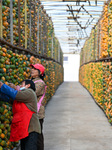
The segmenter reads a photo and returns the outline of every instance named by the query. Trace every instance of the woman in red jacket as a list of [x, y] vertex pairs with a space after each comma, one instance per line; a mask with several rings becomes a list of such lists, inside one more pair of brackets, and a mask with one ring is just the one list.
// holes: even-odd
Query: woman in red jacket
[[13, 117], [11, 127], [10, 141], [16, 141], [21, 140], [21, 150], [38, 150], [38, 145], [37, 143], [39, 135], [41, 132], [39, 120], [37, 114], [37, 97], [34, 91], [35, 91], [35, 85], [32, 80], [24, 80], [22, 83], [22, 85], [20, 91], [15, 90], [12, 88], [1, 82], [0, 83], [1, 92], [8, 96], [9, 97], [14, 100], [13, 105]]
[[[45, 69], [43, 65], [41, 64], [32, 64], [30, 65], [31, 67], [31, 74], [32, 80], [35, 84], [36, 91], [35, 91], [37, 98], [37, 108], [39, 120], [41, 127], [41, 133], [39, 135], [37, 143], [38, 143], [38, 150], [44, 150], [44, 142], [43, 129], [43, 125], [45, 114], [45, 102], [44, 95], [45, 97], [46, 87], [47, 87], [44, 81], [45, 73], [44, 74], [45, 70]], [[10, 86], [15, 89], [19, 90], [20, 87], [18, 86], [13, 85], [15, 84], [9, 83], [9, 87]]]

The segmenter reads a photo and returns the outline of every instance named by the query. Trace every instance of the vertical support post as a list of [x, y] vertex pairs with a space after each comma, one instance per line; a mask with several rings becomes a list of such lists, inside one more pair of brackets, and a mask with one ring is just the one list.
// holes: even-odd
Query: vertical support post
[[13, 9], [13, 2], [14, 1], [10, 0], [10, 34], [11, 44], [13, 44], [13, 11], [12, 13]]
[[100, 59], [100, 55], [101, 45], [101, 33], [100, 35], [101, 29], [101, 25], [99, 23], [99, 57]]
[[60, 45], [58, 45], [58, 62], [60, 62]]
[[44, 53], [47, 57], [48, 53], [47, 55], [46, 44], [46, 15], [44, 13]]
[[54, 50], [53, 57], [55, 61], [56, 59], [55, 58], [56, 52], [55, 54], [56, 44], [56, 38], [54, 37], [53, 43], [54, 41], [53, 52]]
[[[109, 17], [108, 17], [109, 15], [109, 4], [107, 4], [108, 8], [106, 17], [108, 18], [108, 26], [107, 28], [108, 38], [109, 39]], [[109, 41], [108, 39], [108, 51], [109, 49]], [[110, 57], [109, 50], [108, 52], [108, 57]]]
[[25, 49], [27, 49], [27, 0], [25, 0]]
[[55, 36], [53, 39], [53, 59], [55, 59]]
[[57, 40], [55, 36], [55, 57], [54, 57], [56, 61], [56, 52], [57, 44]]
[[96, 39], [97, 43], [96, 44], [96, 61], [98, 59], [97, 54], [98, 56], [98, 25], [97, 28]]
[[19, 48], [21, 45], [21, 37], [20, 24], [20, 0], [18, 0], [18, 28], [19, 40]]
[[[44, 40], [45, 30], [45, 21], [44, 18], [42, 24], [43, 26], [43, 32], [42, 37], [42, 41], [43, 45], [42, 43], [43, 48], [43, 52], [42, 55], [46, 55], [44, 53], [44, 48], [45, 48], [44, 44]], [[44, 17], [44, 15], [42, 16]]]
[[98, 48], [97, 57], [99, 60], [99, 47], [100, 43], [98, 42], [100, 42], [99, 38], [100, 34], [99, 36], [100, 32], [100, 21], [98, 24], [98, 34], [97, 32], [98, 36], [97, 47]]
[[[39, 44], [41, 45], [39, 46], [39, 51], [41, 51], [41, 48], [42, 48], [42, 43], [41, 43], [42, 42], [42, 27], [41, 27], [41, 24], [42, 24], [41, 18], [42, 19], [42, 12], [41, 13], [42, 9], [41, 9], [41, 11], [40, 11], [39, 30], [41, 31], [39, 33], [41, 33], [39, 34], [40, 41]], [[41, 52], [40, 52], [41, 53]]]
[[44, 52], [44, 47], [45, 49], [44, 43], [44, 39], [43, 42], [43, 54], [41, 55], [45, 55]]
[[[92, 38], [93, 36], [91, 34], [91, 51], [95, 49], [93, 49], [94, 47], [93, 48], [94, 44], [93, 46], [94, 43], [92, 41], [93, 39]], [[89, 60], [90, 62], [92, 58], [93, 59], [92, 57], [91, 59], [91, 53], [89, 53]], [[94, 56], [93, 55], [93, 57], [94, 57]]]
[[36, 8], [35, 4], [33, 4], [34, 10], [34, 24], [33, 22], [34, 26], [34, 35], [33, 33], [34, 41], [34, 51], [36, 51], [36, 47], [35, 42], [36, 44], [36, 40], [35, 33], [36, 35], [35, 30], [36, 17]]
[[[94, 43], [92, 42], [92, 34], [90, 38], [91, 39], [91, 42], [90, 43], [91, 43], [91, 51], [93, 50], [93, 45]], [[91, 59], [93, 59], [93, 58], [91, 58], [91, 53], [89, 53], [89, 61], [91, 61]], [[93, 57], [93, 56], [92, 56]]]
[[2, 30], [2, 0], [0, 0], [0, 37], [1, 39], [3, 35]]
[[95, 45], [96, 37], [95, 27], [94, 29], [94, 61], [95, 59], [95, 47], [96, 49]]
[[83, 51], [83, 56], [84, 58], [83, 61], [84, 59], [83, 63], [85, 63], [85, 53], [84, 49], [82, 49]]
[[53, 59], [53, 47], [54, 49], [53, 45], [54, 47], [53, 40], [54, 42], [53, 34], [52, 32], [52, 38], [51, 36], [52, 40], [52, 51], [51, 54]]
[[37, 18], [38, 19], [37, 26], [37, 51], [39, 54], [39, 22], [40, 24], [39, 19], [39, 7], [38, 5]]
[[31, 31], [32, 33], [31, 28], [31, 0], [30, 1], [30, 34], [29, 47], [31, 51]]

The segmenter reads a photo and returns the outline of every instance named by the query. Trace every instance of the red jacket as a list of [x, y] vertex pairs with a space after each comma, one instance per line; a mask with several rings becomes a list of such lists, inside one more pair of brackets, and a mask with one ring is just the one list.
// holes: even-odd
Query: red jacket
[[26, 137], [29, 135], [28, 130], [29, 125], [30, 121], [31, 118], [34, 112], [33, 112], [29, 109], [27, 107], [24, 103], [20, 102], [19, 102], [15, 100], [13, 104], [13, 110], [12, 108], [13, 113], [13, 117], [11, 127], [10, 141], [17, 141]]

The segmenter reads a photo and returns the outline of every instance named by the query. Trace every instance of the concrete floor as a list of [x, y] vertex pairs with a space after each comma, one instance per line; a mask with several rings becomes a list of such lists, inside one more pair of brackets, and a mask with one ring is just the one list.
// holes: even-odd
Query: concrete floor
[[46, 115], [44, 125], [45, 150], [112, 150], [112, 128], [108, 121], [103, 112], [96, 104], [88, 92], [82, 87], [80, 83], [76, 82], [64, 82], [58, 89], [55, 94], [49, 102], [46, 107]]

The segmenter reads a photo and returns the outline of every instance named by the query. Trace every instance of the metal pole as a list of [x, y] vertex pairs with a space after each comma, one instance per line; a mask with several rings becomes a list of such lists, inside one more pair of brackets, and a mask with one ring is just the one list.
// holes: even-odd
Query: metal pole
[[34, 51], [36, 51], [36, 47], [35, 43], [36, 43], [35, 30], [36, 17], [36, 7], [34, 3], [34, 35], [33, 33], [34, 37]]
[[29, 40], [30, 38], [29, 43], [29, 47], [31, 50], [31, 31], [32, 33], [31, 28], [31, 0], [30, 1], [30, 36]]
[[97, 54], [98, 50], [98, 27], [97, 25], [97, 30], [96, 37], [97, 35], [96, 42], [96, 61], [97, 59], [98, 52]]
[[2, 30], [2, 0], [0, 0], [0, 37], [1, 39], [3, 35]]
[[52, 59], [53, 57], [53, 45], [54, 47], [53, 40], [54, 42], [53, 38], [54, 40], [53, 35], [53, 33], [51, 39], [52, 37]]
[[41, 55], [44, 55], [44, 46], [45, 48], [44, 43], [44, 39], [43, 41], [43, 54]]
[[13, 2], [14, 1], [10, 0], [10, 34], [11, 44], [13, 44], [13, 15], [11, 14], [13, 14], [12, 10], [13, 12]]
[[45, 51], [44, 52], [47, 57], [47, 50], [46, 43], [46, 39], [47, 35], [46, 37], [47, 30], [46, 25], [46, 14], [44, 14], [44, 43], [45, 43], [44, 47]]
[[101, 29], [101, 25], [99, 23], [99, 57], [100, 59], [100, 55], [101, 45], [101, 33], [100, 35]]
[[[85, 63], [85, 47], [83, 50], [83, 57], [84, 55], [83, 63]], [[86, 45], [86, 47], [87, 47], [87, 46]]]
[[60, 62], [60, 45], [58, 45], [58, 62]]
[[38, 6], [37, 19], [38, 19], [37, 26], [37, 51], [39, 54], [39, 22], [40, 24], [39, 19], [39, 6]]
[[42, 16], [41, 11], [43, 10], [40, 10], [40, 14], [39, 27], [39, 39], [40, 37], [39, 44], [39, 52], [40, 52], [42, 47], [41, 46], [42, 39], [42, 35], [41, 22], [42, 24], [41, 19]]
[[45, 19], [44, 16], [44, 11], [43, 14], [43, 19], [44, 17], [43, 21], [42, 22], [43, 28], [42, 32], [43, 30], [42, 35], [42, 41], [43, 45], [42, 43], [43, 50], [43, 54], [41, 55], [45, 55], [44, 52], [44, 46], [45, 48], [44, 43], [44, 39], [45, 31], [44, 33], [45, 29], [45, 24], [44, 19]]
[[55, 36], [55, 60], [57, 60], [56, 56], [57, 44], [57, 40]]
[[94, 29], [94, 61], [95, 59], [95, 44], [96, 36], [95, 27]]
[[27, 49], [27, 0], [25, 0], [25, 49]]
[[20, 24], [20, 0], [18, 0], [18, 27], [19, 39], [19, 46], [21, 46], [21, 37]]

